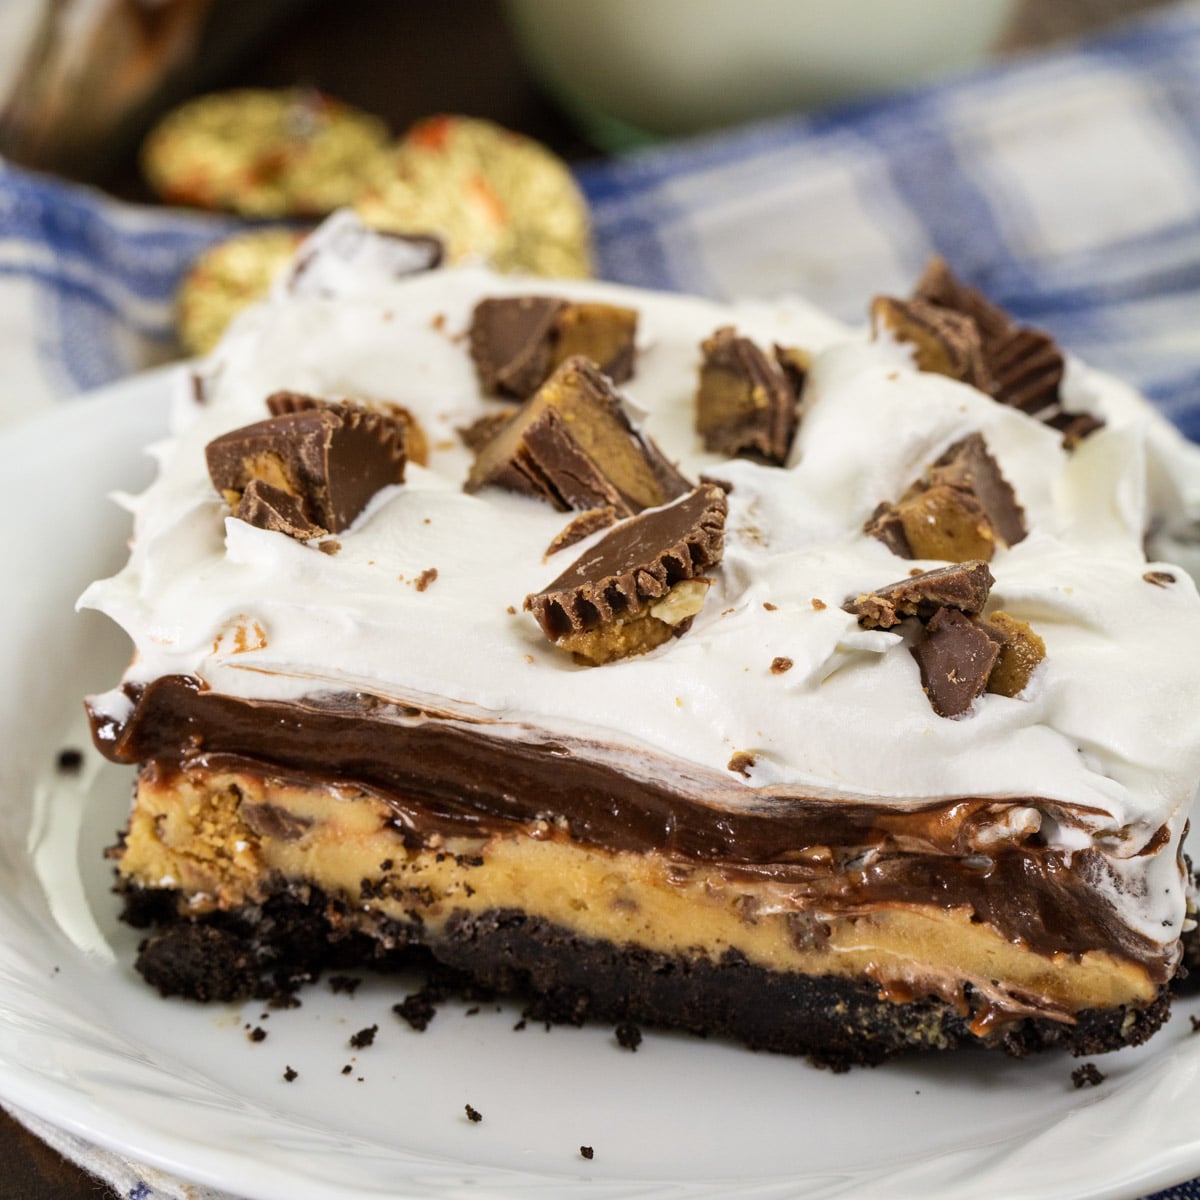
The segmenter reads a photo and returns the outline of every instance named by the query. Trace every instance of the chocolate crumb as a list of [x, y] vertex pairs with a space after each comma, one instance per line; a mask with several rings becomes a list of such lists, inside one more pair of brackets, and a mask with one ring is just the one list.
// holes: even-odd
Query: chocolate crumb
[[789, 657], [777, 656], [772, 661], [770, 668], [771, 674], [781, 674], [786, 672], [792, 668], [794, 664], [793, 660]]
[[1071, 1077], [1074, 1087], [1078, 1089], [1086, 1086], [1097, 1086], [1104, 1081], [1106, 1077], [1094, 1064], [1089, 1062], [1082, 1065], [1072, 1071]]
[[1143, 580], [1159, 588], [1164, 588], [1172, 584], [1176, 581], [1176, 577], [1168, 572], [1156, 571], [1151, 571], [1143, 574]]
[[251, 1030], [248, 1036], [250, 1041], [255, 1043], [259, 1043], [265, 1040], [267, 1036], [267, 1031], [258, 1026]]
[[437, 568], [427, 568], [418, 575], [414, 582], [414, 586], [418, 592], [424, 592], [438, 577], [438, 572]]
[[616, 1040], [621, 1047], [635, 1053], [643, 1039], [640, 1028], [635, 1024], [628, 1022], [622, 1022], [616, 1026], [615, 1031]]
[[436, 1015], [436, 1005], [425, 989], [404, 997], [403, 1001], [394, 1005], [392, 1010], [415, 1031], [423, 1032]]
[[368, 1047], [372, 1045], [378, 1030], [378, 1025], [376, 1024], [362, 1029], [350, 1037], [349, 1044], [353, 1049], [360, 1049]]
[[351, 1074], [353, 1069], [352, 1064], [347, 1064], [341, 1069], [341, 1074], [345, 1076]]
[[594, 1156], [594, 1151], [593, 1147], [585, 1145], [580, 1145], [580, 1155], [585, 1159], [591, 1161]]
[[481, 1011], [479, 1006], [473, 1006], [466, 1010], [465, 1015], [468, 1017], [476, 1015]]
[[479, 1123], [483, 1119], [482, 1114], [468, 1103], [464, 1106], [467, 1119], [472, 1123]]
[[57, 769], [60, 773], [71, 774], [79, 771], [83, 763], [83, 752], [76, 748], [63, 748], [57, 756]]
[[289, 1065], [285, 1069], [283, 1076], [284, 1080], [289, 1083], [293, 1081], [297, 1078], [299, 1073]]
[[755, 763], [755, 757], [747, 752], [737, 751], [731, 757], [726, 768], [749, 779], [750, 769]]
[[763, 602], [762, 608], [767, 611], [777, 611], [777, 607], [774, 603], [768, 602]]
[[527, 1027], [527, 1022], [525, 1018], [521, 1018], [514, 1026], [512, 1031], [517, 1032], [524, 1031]]
[[825, 610], [827, 607], [826, 603], [822, 600], [818, 598], [812, 598], [810, 602], [813, 609], [817, 611]]
[[379, 868], [381, 872], [387, 872], [392, 870], [394, 865], [394, 860], [389, 857], [381, 861]]
[[1200, 1017], [1190, 1014], [1189, 1015], [1189, 1021], [1190, 1021], [1193, 1033], [1200, 1032]]

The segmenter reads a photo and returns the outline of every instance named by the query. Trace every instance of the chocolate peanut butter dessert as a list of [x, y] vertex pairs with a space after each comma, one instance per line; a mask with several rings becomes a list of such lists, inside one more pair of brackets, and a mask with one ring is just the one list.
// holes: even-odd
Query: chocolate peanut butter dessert
[[[1191, 577], [1145, 548], [1199, 455], [1127, 390], [1071, 361], [936, 264], [910, 300], [875, 301], [875, 333], [848, 330], [798, 302], [730, 306], [597, 284], [505, 279], [481, 268], [340, 272], [321, 294], [282, 282], [182, 384], [158, 480], [137, 501], [130, 563], [82, 597], [128, 630], [136, 652], [122, 682], [88, 701], [97, 746], [138, 773], [129, 826], [112, 852], [130, 919], [148, 926], [137, 967], [162, 992], [206, 1000], [253, 994], [274, 978], [353, 962], [392, 965], [416, 948], [490, 989], [537, 1000], [545, 1014], [715, 1034], [837, 1066], [962, 1045], [1093, 1054], [1143, 1041], [1165, 1021], [1190, 919], [1182, 837], [1200, 770], [1200, 604]], [[302, 251], [318, 264], [346, 238], [338, 215]]]

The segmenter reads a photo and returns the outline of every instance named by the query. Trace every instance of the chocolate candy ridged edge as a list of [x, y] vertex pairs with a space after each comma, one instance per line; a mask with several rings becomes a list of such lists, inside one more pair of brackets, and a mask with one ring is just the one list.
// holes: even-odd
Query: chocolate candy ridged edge
[[[694, 578], [719, 563], [723, 557], [725, 520], [728, 507], [722, 490], [704, 484], [668, 506], [638, 515], [618, 526], [546, 588], [525, 598], [524, 608], [532, 613], [547, 637], [554, 641], [572, 632], [581, 632], [641, 611], [644, 605], [661, 599], [677, 583]], [[635, 538], [656, 522], [672, 521], [660, 547], [640, 562], [628, 562], [629, 552], [635, 549]], [[604, 562], [605, 556], [625, 555], [615, 568]], [[588, 566], [598, 573], [592, 578], [587, 577]]]

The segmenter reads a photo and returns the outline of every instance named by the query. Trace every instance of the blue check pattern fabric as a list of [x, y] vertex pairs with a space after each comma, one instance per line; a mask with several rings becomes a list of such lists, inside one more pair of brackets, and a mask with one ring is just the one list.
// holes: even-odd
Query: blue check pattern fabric
[[[1049, 329], [1070, 352], [1134, 381], [1190, 436], [1200, 441], [1200, 4], [1189, 2], [1093, 41], [997, 65], [941, 84], [816, 115], [791, 117], [586, 166], [577, 174], [594, 210], [599, 275], [622, 283], [724, 297], [800, 294], [851, 322], [861, 322], [873, 293], [905, 294], [933, 252], [1020, 319]], [[121, 205], [95, 192], [0, 166], [0, 424], [176, 355], [171, 314], [175, 290], [195, 255], [239, 227], [227, 218]], [[48, 1141], [137, 1200], [216, 1194], [179, 1185], [22, 1114]], [[1200, 1180], [1158, 1193], [1154, 1200], [1200, 1200]]]

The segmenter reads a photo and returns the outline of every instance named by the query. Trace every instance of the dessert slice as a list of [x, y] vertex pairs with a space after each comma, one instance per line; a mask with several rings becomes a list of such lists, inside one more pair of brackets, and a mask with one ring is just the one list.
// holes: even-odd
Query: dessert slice
[[[345, 306], [285, 289], [240, 320], [207, 369], [204, 405], [185, 406], [157, 483], [141, 498], [131, 564], [84, 597], [128, 628], [137, 653], [120, 685], [89, 703], [97, 746], [138, 776], [129, 825], [113, 855], [130, 919], [149, 926], [137, 966], [162, 991], [201, 999], [254, 994], [333, 963], [394, 964], [427, 955], [556, 1019], [634, 1021], [719, 1035], [840, 1066], [957, 1045], [1091, 1053], [1141, 1042], [1166, 1019], [1189, 911], [1181, 841], [1200, 767], [1200, 598], [1180, 568], [1143, 561], [1140, 539], [1151, 510], [1119, 463], [1140, 452], [1151, 418], [1106, 412], [1129, 454], [1063, 453], [1024, 412], [985, 393], [880, 371], [878, 351], [789, 305], [742, 310], [594, 285], [562, 285], [564, 303], [636, 309], [651, 336], [630, 396], [646, 414], [635, 428], [607, 377], [588, 358], [570, 357], [503, 423], [479, 426], [492, 409], [464, 346], [435, 332], [514, 286], [473, 268], [374, 283]], [[752, 329], [755, 345], [804, 346], [814, 401], [780, 465], [695, 450], [695, 346], [723, 326]], [[336, 430], [352, 419], [336, 404], [264, 418], [264, 397], [278, 391], [372, 393], [384, 370], [398, 381], [394, 395], [428, 433], [428, 465], [403, 472], [378, 438], [362, 441], [378, 487], [365, 502], [344, 500]], [[958, 438], [878, 523], [887, 545], [951, 565], [907, 575], [861, 526], [880, 479], [909, 479], [914, 446], [941, 447]], [[905, 513], [934, 496], [971, 535], [928, 546]], [[303, 521], [338, 534], [336, 555], [297, 542]], [[453, 437], [459, 428], [477, 430], [475, 462]], [[1087, 472], [1088, 521], [1080, 521], [1078, 473]], [[546, 555], [570, 543], [573, 563], [548, 567]], [[211, 444], [224, 466], [210, 479], [203, 468]]]

